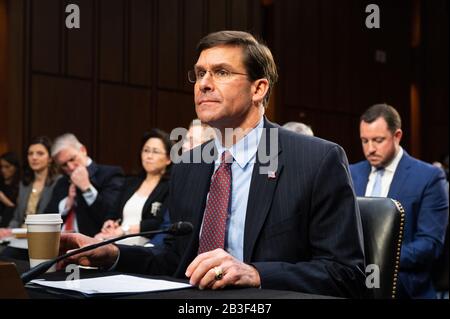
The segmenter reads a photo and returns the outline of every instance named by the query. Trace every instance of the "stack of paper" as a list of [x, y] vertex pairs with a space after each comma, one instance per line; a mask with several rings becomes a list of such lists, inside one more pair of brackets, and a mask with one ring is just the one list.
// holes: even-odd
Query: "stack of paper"
[[160, 291], [179, 289], [193, 287], [189, 284], [162, 280], [151, 279], [127, 275], [116, 275], [112, 276], [109, 276], [85, 279], [58, 281], [48, 281], [39, 279], [30, 281], [30, 283], [37, 285], [54, 288], [75, 291], [88, 295], [95, 294], [131, 293], [138, 293]]

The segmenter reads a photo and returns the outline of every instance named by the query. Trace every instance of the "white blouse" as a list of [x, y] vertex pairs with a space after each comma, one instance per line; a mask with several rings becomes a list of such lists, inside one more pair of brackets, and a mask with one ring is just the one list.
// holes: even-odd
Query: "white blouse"
[[[132, 197], [127, 201], [123, 209], [123, 218], [122, 225], [133, 225], [140, 224], [142, 217], [142, 211], [148, 196], [142, 196], [136, 193], [134, 193]], [[133, 237], [131, 238], [123, 239], [117, 243], [123, 244], [132, 245], [143, 245], [150, 241], [145, 237]]]
[[148, 196], [142, 196], [134, 193], [132, 197], [127, 201], [123, 209], [123, 218], [122, 225], [132, 225], [139, 224], [142, 218], [142, 211]]

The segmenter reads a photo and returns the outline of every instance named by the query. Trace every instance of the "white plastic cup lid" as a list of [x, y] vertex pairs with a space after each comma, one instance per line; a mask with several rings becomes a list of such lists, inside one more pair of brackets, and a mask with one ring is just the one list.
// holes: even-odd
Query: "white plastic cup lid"
[[32, 215], [27, 215], [25, 222], [25, 224], [62, 224], [62, 219], [60, 214], [30, 214]]

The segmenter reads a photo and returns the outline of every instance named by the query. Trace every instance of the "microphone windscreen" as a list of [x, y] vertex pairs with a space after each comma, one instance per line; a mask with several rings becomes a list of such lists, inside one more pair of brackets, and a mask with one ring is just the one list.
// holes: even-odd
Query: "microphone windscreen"
[[193, 225], [189, 222], [176, 222], [169, 228], [168, 233], [173, 234], [171, 235], [176, 235], [180, 236], [190, 234], [193, 230]]

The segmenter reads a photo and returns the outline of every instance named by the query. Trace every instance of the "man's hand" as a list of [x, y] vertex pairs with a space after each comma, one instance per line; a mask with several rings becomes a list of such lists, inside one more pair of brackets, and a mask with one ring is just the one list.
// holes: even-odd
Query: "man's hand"
[[[118, 248], [114, 245], [110, 244], [90, 251], [75, 255], [64, 260], [58, 264], [58, 268], [63, 268], [69, 264], [78, 264], [83, 266], [87, 266], [109, 268], [114, 264], [118, 256]], [[78, 233], [61, 233], [60, 246], [60, 254], [65, 254], [71, 250], [94, 244], [101, 241]]]
[[8, 228], [0, 228], [0, 238], [5, 237], [11, 236], [12, 234], [12, 230]]
[[[257, 287], [261, 286], [259, 273], [253, 266], [243, 263], [232, 256], [222, 249], [218, 249], [198, 255], [191, 263], [186, 270], [185, 275], [190, 278], [190, 284], [197, 286], [201, 289], [208, 288], [215, 289], [223, 288], [230, 285], [246, 287]], [[222, 279], [216, 279], [216, 272], [221, 270], [222, 274]]]
[[89, 178], [89, 174], [86, 167], [81, 165], [74, 170], [70, 176], [72, 183], [78, 188], [82, 191], [86, 191], [91, 185]]
[[123, 235], [123, 233], [122, 229], [121, 229], [118, 221], [115, 221], [110, 219], [106, 221], [105, 221], [102, 228], [100, 232], [95, 235], [94, 238], [101, 240], [109, 239]]
[[102, 232], [105, 231], [105, 232], [109, 230], [110, 228], [114, 229], [120, 227], [119, 222], [116, 221], [111, 219], [109, 219], [105, 221], [102, 227]]
[[75, 202], [76, 192], [76, 187], [72, 182], [69, 187], [68, 192], [65, 208], [68, 210], [70, 210], [73, 206]]

